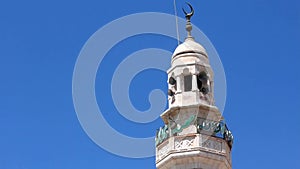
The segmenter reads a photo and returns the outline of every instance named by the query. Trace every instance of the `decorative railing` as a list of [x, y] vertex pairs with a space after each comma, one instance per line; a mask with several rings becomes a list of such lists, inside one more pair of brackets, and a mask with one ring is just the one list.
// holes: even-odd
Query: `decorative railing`
[[172, 136], [176, 136], [178, 132], [179, 133], [185, 128], [186, 128], [191, 125], [192, 125], [192, 122], [196, 123], [198, 133], [204, 134], [224, 139], [228, 144], [231, 149], [233, 142], [233, 136], [231, 132], [228, 128], [224, 121], [218, 121], [220, 122], [199, 118], [198, 117], [196, 121], [196, 115], [193, 115], [187, 120], [186, 121], [182, 126], [174, 128], [171, 128], [167, 125], [164, 126], [157, 130], [156, 137], [156, 145], [160, 144]]
[[185, 123], [179, 127], [177, 125], [176, 128], [171, 129], [170, 127], [170, 130], [168, 125], [166, 125], [157, 130], [156, 137], [156, 145], [160, 144], [161, 143], [165, 140], [171, 136], [177, 135], [176, 134], [181, 132], [182, 130], [186, 128], [192, 124], [192, 122], [194, 122], [196, 118], [196, 115], [192, 115], [191, 117], [187, 119]]
[[156, 146], [156, 162], [158, 163], [170, 154], [174, 153], [178, 153], [188, 151], [194, 151], [192, 150], [198, 151], [200, 150], [221, 155], [223, 155], [230, 163], [231, 159], [230, 152], [231, 152], [230, 148], [227, 142], [223, 139], [221, 139], [217, 137], [213, 137], [202, 134], [190, 134], [188, 135], [182, 136], [178, 136], [170, 137], [160, 144]]

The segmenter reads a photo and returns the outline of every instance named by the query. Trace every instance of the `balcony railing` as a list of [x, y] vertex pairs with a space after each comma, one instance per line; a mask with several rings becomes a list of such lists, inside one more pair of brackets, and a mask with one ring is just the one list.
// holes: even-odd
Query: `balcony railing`
[[196, 152], [200, 150], [201, 151], [219, 155], [223, 155], [224, 159], [225, 157], [230, 164], [231, 162], [231, 157], [230, 152], [231, 152], [230, 148], [225, 140], [217, 137], [214, 137], [208, 136], [204, 134], [189, 134], [187, 135], [170, 137], [160, 144], [156, 146], [156, 163], [158, 163], [166, 157], [171, 154], [186, 153], [184, 152], [190, 151], [188, 152], [196, 151]]
[[195, 116], [191, 116], [184, 125], [179, 128], [179, 130], [176, 126], [175, 128], [171, 128], [167, 125], [164, 126], [157, 130], [156, 137], [156, 146], [157, 146], [162, 143], [169, 138], [173, 136], [175, 136], [179, 133], [185, 128], [191, 125], [192, 125], [192, 121], [196, 121], [197, 130], [197, 133], [211, 136], [224, 139], [227, 143], [230, 148], [232, 148], [233, 140], [233, 136], [231, 132], [228, 128], [224, 121], [218, 121], [220, 122], [199, 118], [196, 119], [198, 120], [195, 120]]

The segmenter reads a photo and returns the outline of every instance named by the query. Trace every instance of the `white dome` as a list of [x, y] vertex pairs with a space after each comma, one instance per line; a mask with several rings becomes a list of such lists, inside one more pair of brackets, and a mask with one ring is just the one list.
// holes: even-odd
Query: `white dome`
[[205, 55], [207, 58], [207, 54], [205, 48], [201, 45], [199, 43], [195, 42], [193, 38], [187, 38], [184, 42], [177, 47], [174, 52], [172, 58], [173, 58], [179, 55], [189, 53], [193, 53]]

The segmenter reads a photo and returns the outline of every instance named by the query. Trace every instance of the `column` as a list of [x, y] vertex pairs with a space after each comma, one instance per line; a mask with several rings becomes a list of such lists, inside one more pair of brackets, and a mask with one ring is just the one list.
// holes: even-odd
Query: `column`
[[177, 85], [177, 92], [180, 93], [182, 92], [182, 84], [181, 86], [182, 81], [180, 76], [179, 75], [176, 79]]
[[197, 75], [193, 74], [195, 75], [192, 75], [192, 91], [198, 91], [197, 79]]

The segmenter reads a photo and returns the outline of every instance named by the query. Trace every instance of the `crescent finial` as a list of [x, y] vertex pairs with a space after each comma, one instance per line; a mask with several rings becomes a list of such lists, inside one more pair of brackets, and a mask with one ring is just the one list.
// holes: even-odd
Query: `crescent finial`
[[194, 10], [191, 4], [187, 2], [186, 3], [190, 8], [191, 12], [189, 13], [186, 12], [184, 8], [182, 8], [183, 11], [186, 16], [186, 17], [189, 21], [190, 19], [194, 14]]

